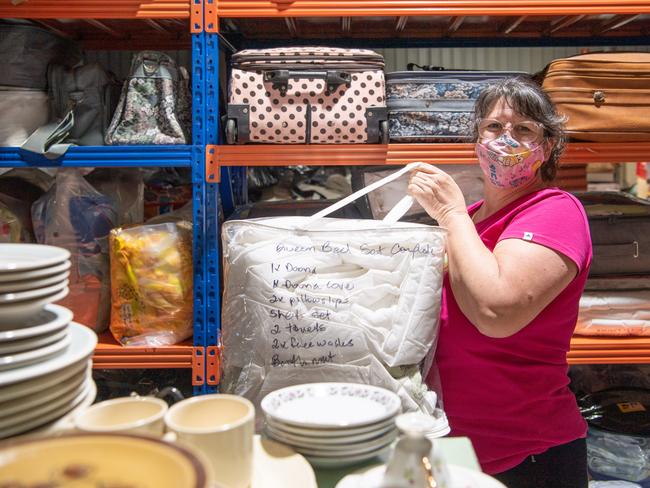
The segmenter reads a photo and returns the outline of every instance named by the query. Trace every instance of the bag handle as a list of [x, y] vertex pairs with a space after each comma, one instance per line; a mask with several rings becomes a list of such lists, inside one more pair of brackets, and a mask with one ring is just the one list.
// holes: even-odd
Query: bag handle
[[[321, 218], [326, 216], [347, 205], [360, 197], [365, 195], [397, 179], [406, 173], [416, 168], [423, 163], [417, 162], [413, 162], [393, 173], [359, 190], [311, 216], [306, 221], [304, 227], [308, 227]], [[409, 195], [405, 195], [381, 221], [389, 225], [392, 225], [402, 218], [410, 208], [414, 202], [413, 198]]]
[[306, 70], [302, 71], [285, 69], [265, 70], [263, 76], [265, 82], [271, 82], [274, 89], [278, 89], [281, 95], [285, 97], [290, 80], [305, 79], [321, 79], [325, 81], [329, 91], [334, 92], [338, 86], [350, 82], [351, 78], [351, 73], [341, 70], [310, 71]]

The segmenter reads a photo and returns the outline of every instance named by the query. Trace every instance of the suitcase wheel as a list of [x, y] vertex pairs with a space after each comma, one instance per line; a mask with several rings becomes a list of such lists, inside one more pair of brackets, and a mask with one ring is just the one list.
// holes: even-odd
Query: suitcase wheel
[[237, 126], [236, 119], [227, 119], [225, 130], [226, 140], [227, 144], [237, 144]]
[[388, 144], [389, 142], [389, 127], [388, 122], [389, 121], [385, 120], [380, 122], [380, 143], [383, 144]]

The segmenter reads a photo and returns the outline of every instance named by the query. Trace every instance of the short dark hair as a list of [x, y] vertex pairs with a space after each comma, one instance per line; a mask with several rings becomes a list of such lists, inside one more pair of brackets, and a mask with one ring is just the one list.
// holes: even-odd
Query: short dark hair
[[544, 137], [553, 141], [551, 151], [546, 161], [542, 165], [540, 169], [542, 181], [547, 182], [551, 181], [555, 178], [560, 157], [565, 145], [564, 125], [566, 117], [558, 113], [553, 102], [543, 89], [529, 77], [519, 76], [506, 78], [488, 85], [481, 93], [476, 101], [474, 109], [473, 140], [478, 141], [478, 134], [477, 121], [488, 116], [495, 103], [503, 98], [509, 106], [518, 113], [540, 123], [544, 128]]

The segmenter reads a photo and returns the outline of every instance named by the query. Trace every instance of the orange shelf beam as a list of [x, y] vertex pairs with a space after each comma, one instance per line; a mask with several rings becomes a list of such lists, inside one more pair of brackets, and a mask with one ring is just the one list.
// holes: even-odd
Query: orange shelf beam
[[626, 337], [622, 338], [612, 337], [592, 337], [574, 336], [571, 341], [571, 348], [567, 356], [569, 364], [650, 364], [650, 337], [634, 337], [630, 338]]
[[283, 17], [316, 17], [391, 16], [472, 16], [490, 15], [511, 16], [540, 15], [562, 15], [631, 14], [650, 13], [650, 0], [522, 0], [515, 2], [508, 0], [416, 0], [412, 1], [404, 0], [228, 0], [217, 0], [216, 16], [220, 18]]
[[573, 358], [569, 355], [568, 360], [569, 365], [592, 364], [646, 364], [650, 363], [650, 357], [646, 356], [613, 357], [599, 357], [577, 358]]
[[[473, 144], [390, 144], [386, 145], [240, 145], [211, 145], [206, 147], [206, 171], [208, 182], [218, 181], [219, 166], [245, 166], [330, 165], [402, 165], [415, 161], [420, 161], [436, 164], [474, 164], [476, 160]], [[646, 160], [650, 154], [650, 143], [570, 143], [561, 161], [565, 164], [582, 164], [600, 162], [634, 162]]]
[[596, 337], [574, 336], [571, 341], [571, 350], [574, 351], [588, 350], [586, 351], [601, 350], [646, 350], [648, 355], [650, 355], [650, 337]]
[[99, 336], [99, 340], [93, 356], [93, 368], [98, 369], [124, 369], [147, 368], [192, 368], [194, 348], [191, 343], [187, 342], [172, 346], [160, 347], [125, 347], [117, 343], [110, 333], [104, 333]]
[[190, 17], [191, 4], [192, 0], [63, 0], [18, 0], [14, 6], [10, 0], [3, 0], [0, 5], [0, 17], [7, 18], [56, 19], [111, 19], [174, 18], [181, 19]]

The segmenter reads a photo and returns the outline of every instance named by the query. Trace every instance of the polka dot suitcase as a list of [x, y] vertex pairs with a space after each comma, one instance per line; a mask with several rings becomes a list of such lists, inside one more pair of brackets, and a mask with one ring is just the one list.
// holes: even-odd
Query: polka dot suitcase
[[229, 88], [226, 129], [226, 141], [231, 144], [258, 143], [294, 144], [337, 144], [384, 143], [388, 141], [387, 110], [385, 104], [384, 60], [382, 56], [370, 50], [321, 47], [288, 47], [268, 49], [240, 51], [233, 56]]

